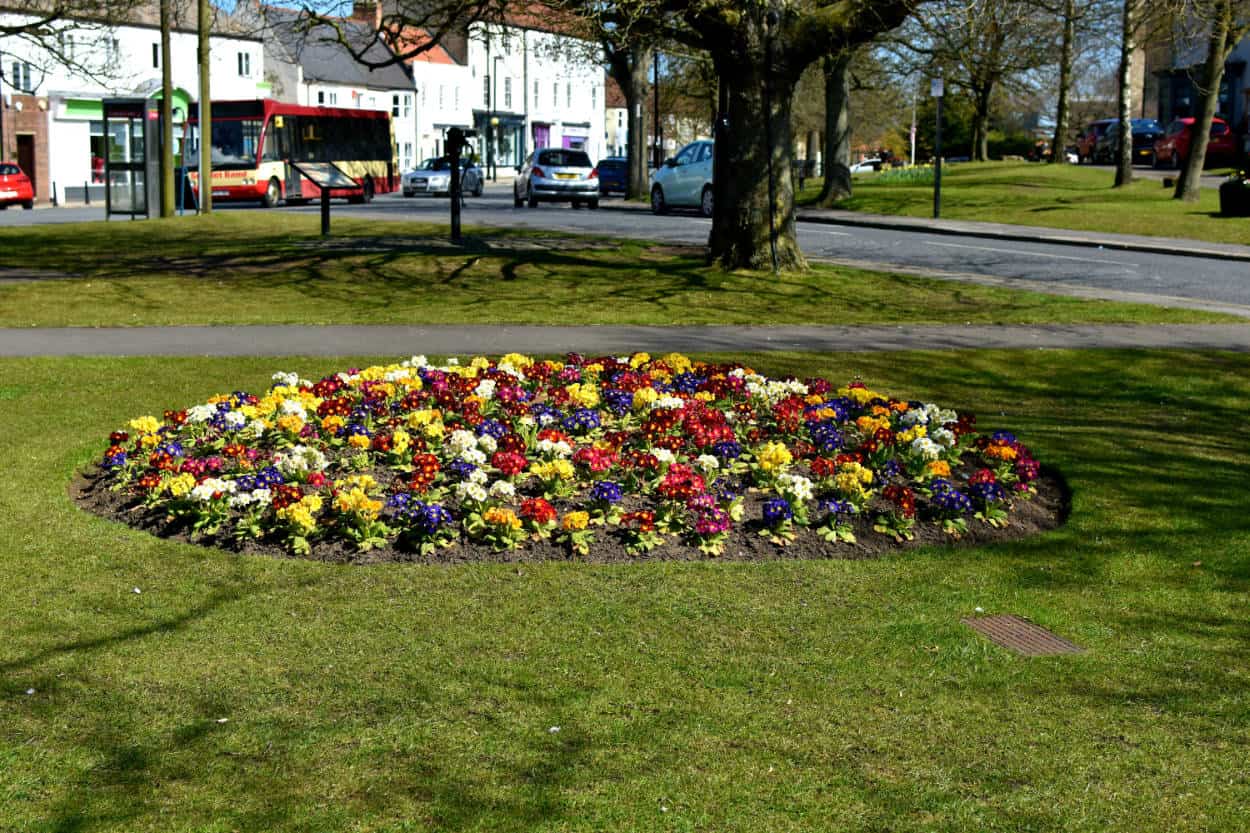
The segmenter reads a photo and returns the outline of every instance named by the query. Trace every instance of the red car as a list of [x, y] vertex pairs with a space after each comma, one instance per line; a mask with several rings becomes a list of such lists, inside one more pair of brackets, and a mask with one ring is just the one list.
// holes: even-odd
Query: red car
[[32, 185], [29, 179], [16, 163], [9, 162], [0, 162], [0, 209], [5, 209], [14, 204], [20, 204], [26, 209], [32, 209], [34, 205], [34, 194]]
[[[1191, 117], [1176, 119], [1169, 125], [1163, 137], [1155, 142], [1152, 163], [1155, 168], [1169, 167], [1180, 169], [1188, 157], [1194, 130], [1195, 119]], [[1236, 152], [1236, 137], [1225, 120], [1216, 118], [1212, 120], [1207, 149], [1207, 159], [1232, 159]]]

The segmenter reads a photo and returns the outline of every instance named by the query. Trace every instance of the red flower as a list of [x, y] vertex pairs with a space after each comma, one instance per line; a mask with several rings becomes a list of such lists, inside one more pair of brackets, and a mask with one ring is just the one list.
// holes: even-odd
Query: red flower
[[630, 528], [632, 524], [638, 532], [653, 532], [655, 528], [654, 519], [656, 514], [652, 511], [638, 511], [623, 514], [620, 519], [620, 525], [625, 528]]
[[538, 525], [544, 525], [554, 522], [557, 516], [556, 509], [544, 498], [529, 498], [522, 501], [520, 512], [521, 517], [531, 521]]
[[523, 455], [509, 451], [497, 451], [491, 458], [491, 465], [498, 470], [506, 477], [512, 477], [524, 471], [528, 465], [528, 461]]
[[440, 464], [438, 459], [435, 455], [427, 453], [416, 453], [412, 459], [414, 469], [409, 482], [409, 488], [415, 493], [420, 494], [425, 492], [434, 481], [440, 470]]

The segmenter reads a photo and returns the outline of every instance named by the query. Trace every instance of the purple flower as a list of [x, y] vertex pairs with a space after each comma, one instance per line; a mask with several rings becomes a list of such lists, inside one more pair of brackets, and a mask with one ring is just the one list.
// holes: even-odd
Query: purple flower
[[719, 507], [714, 506], [700, 510], [694, 524], [695, 533], [702, 536], [716, 535], [728, 531], [731, 526], [731, 521], [727, 512]]
[[589, 497], [592, 501], [609, 504], [614, 504], [618, 502], [622, 499], [622, 491], [619, 485], [610, 481], [600, 481], [593, 486], [589, 493]]
[[774, 498], [765, 502], [763, 506], [763, 519], [766, 525], [771, 526], [775, 526], [780, 524], [793, 518], [793, 512], [789, 503], [783, 498]]

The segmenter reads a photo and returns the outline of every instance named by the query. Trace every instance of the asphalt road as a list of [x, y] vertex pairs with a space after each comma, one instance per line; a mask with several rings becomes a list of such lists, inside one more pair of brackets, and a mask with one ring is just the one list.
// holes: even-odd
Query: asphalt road
[[[1250, 317], [1250, 263], [1177, 255], [1109, 250], [1046, 242], [989, 240], [923, 232], [799, 223], [799, 245], [809, 257], [868, 267], [890, 267], [915, 273], [1079, 295], [1228, 311]], [[490, 185], [484, 197], [468, 199], [463, 212], [464, 225], [543, 228], [558, 231], [601, 233], [680, 244], [704, 244], [711, 221], [689, 213], [657, 217], [644, 210], [623, 210], [619, 200], [604, 200], [601, 210], [573, 209], [567, 205], [542, 205], [535, 209], [513, 207], [509, 182]], [[333, 204], [333, 215], [392, 220], [445, 221], [449, 212], [447, 199], [421, 197], [409, 199], [393, 194], [379, 197], [370, 205]], [[0, 225], [103, 220], [103, 208], [93, 207], [0, 211]], [[286, 212], [316, 213], [316, 206], [273, 209]], [[258, 211], [257, 207], [222, 206], [223, 210]]]

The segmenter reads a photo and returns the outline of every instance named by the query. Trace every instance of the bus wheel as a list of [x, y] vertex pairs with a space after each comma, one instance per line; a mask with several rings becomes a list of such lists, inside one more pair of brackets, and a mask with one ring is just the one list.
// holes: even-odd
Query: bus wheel
[[266, 208], [271, 208], [276, 206], [279, 202], [281, 198], [281, 190], [279, 182], [276, 178], [271, 178], [268, 183], [266, 190], [261, 202], [262, 206]]

